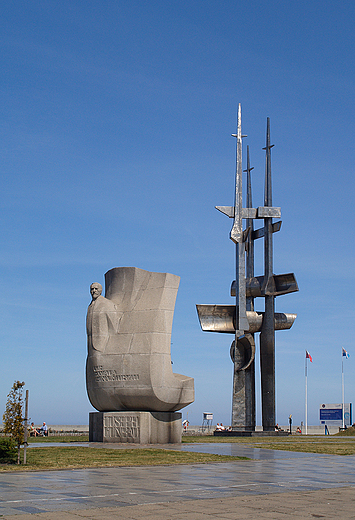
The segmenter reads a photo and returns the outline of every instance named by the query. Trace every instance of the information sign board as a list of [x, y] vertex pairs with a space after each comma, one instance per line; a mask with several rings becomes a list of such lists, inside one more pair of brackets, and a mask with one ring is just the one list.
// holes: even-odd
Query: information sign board
[[[325, 424], [342, 427], [342, 404], [336, 403], [338, 404], [324, 404], [320, 405], [320, 420], [321, 424]], [[352, 403], [344, 403], [344, 422], [345, 426], [352, 426]]]

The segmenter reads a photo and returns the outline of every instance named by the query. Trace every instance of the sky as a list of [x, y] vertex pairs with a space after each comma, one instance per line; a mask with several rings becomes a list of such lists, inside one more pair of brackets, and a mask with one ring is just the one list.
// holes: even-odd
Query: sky
[[[276, 332], [276, 420], [285, 425], [291, 413], [295, 425], [305, 421], [305, 349], [314, 359], [308, 366], [308, 424], [319, 424], [319, 406], [323, 403], [341, 403], [341, 347], [351, 354], [344, 362], [345, 402], [355, 401], [353, 328], [355, 319], [355, 251], [351, 217], [355, 198], [353, 153], [355, 129], [354, 2], [346, 1], [175, 0], [86, 0], [15, 0], [1, 4], [0, 61], [1, 72], [0, 165], [1, 177], [1, 343], [0, 410], [5, 410], [6, 398], [15, 380], [25, 381], [29, 394], [29, 414], [34, 423], [88, 425], [88, 413], [93, 410], [87, 398], [85, 384], [86, 337], [85, 316], [90, 299], [89, 286], [94, 280], [103, 284], [105, 272], [114, 267], [129, 266], [181, 276], [174, 316], [171, 351], [174, 371], [195, 378], [195, 402], [181, 412], [194, 425], [202, 424], [202, 412], [212, 412], [216, 422], [231, 423], [232, 365], [229, 354], [232, 336], [201, 332], [195, 304], [233, 304], [229, 289], [235, 273], [235, 246], [228, 237], [233, 221], [213, 208], [217, 205], [234, 205], [235, 131], [238, 102], [242, 108], [243, 160], [246, 166], [246, 145], [250, 146], [254, 207], [263, 205], [266, 118], [270, 117], [272, 150], [273, 205], [282, 208], [282, 229], [274, 235], [274, 273], [295, 273], [300, 291], [276, 298], [276, 311], [298, 314], [291, 330]], [[259, 341], [257, 337], [256, 366], [257, 424], [261, 424]], [[256, 275], [263, 275], [263, 247], [261, 239], [256, 244]], [[263, 310], [262, 298], [255, 300], [255, 310]]]

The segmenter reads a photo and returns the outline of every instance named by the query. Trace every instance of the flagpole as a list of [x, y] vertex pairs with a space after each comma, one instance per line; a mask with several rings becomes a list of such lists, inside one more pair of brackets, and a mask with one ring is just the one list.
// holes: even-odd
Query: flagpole
[[305, 362], [305, 434], [307, 435], [308, 420], [307, 415], [308, 412], [307, 407], [307, 357], [306, 355]]
[[345, 406], [344, 401], [344, 380], [343, 363], [343, 350], [342, 353], [342, 427], [343, 431], [345, 428], [345, 424], [344, 409]]

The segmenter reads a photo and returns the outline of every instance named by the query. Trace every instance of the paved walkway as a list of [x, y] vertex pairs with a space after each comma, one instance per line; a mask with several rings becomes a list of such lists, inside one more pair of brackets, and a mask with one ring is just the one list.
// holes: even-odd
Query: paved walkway
[[0, 473], [0, 514], [3, 519], [32, 520], [38, 518], [51, 520], [88, 518], [93, 519], [151, 519], [197, 520], [217, 518], [224, 519], [285, 518], [289, 516], [300, 519], [307, 518], [355, 518], [355, 456], [331, 456], [257, 449], [248, 446], [235, 444], [183, 445], [184, 450], [212, 452], [251, 456], [257, 460], [197, 465], [88, 469], [22, 473]]
[[328, 490], [247, 496], [217, 499], [192, 500], [151, 504], [122, 507], [107, 507], [87, 509], [77, 509], [73, 511], [62, 511], [41, 513], [9, 515], [0, 518], [7, 520], [32, 520], [36, 519], [49, 520], [78, 520], [82, 519], [99, 520], [109, 519], [136, 520], [210, 520], [214, 519], [239, 520], [270, 519], [274, 520], [292, 518], [300, 520], [320, 518], [331, 519], [354, 519], [354, 487]]

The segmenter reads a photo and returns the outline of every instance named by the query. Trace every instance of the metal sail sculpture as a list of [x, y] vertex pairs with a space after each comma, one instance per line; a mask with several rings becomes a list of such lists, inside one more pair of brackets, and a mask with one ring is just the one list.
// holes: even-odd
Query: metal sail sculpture
[[[234, 221], [229, 237], [236, 245], [236, 280], [232, 282], [231, 293], [236, 299], [236, 305], [196, 305], [202, 331], [234, 334], [235, 338], [231, 346], [231, 356], [234, 366], [232, 414], [232, 431], [255, 431], [255, 348], [254, 333], [260, 332], [260, 354], [263, 431], [273, 431], [276, 423], [275, 410], [275, 330], [291, 329], [297, 314], [275, 313], [274, 301], [276, 296], [298, 291], [298, 286], [293, 273], [273, 275], [273, 234], [281, 229], [281, 221], [273, 222], [273, 219], [281, 217], [281, 209], [272, 205], [271, 161], [270, 124], [269, 117], [267, 122], [265, 183], [264, 205], [257, 208], [252, 207], [251, 174], [249, 147], [247, 149], [247, 197], [245, 209], [242, 203], [242, 137], [241, 124], [241, 105], [238, 106], [237, 133], [232, 135], [236, 138], [236, 158], [235, 201], [234, 206], [216, 206], [216, 208]], [[264, 238], [264, 275], [254, 277], [254, 241], [259, 238]], [[263, 297], [265, 301], [265, 312], [254, 311], [254, 301], [255, 297]], [[264, 226], [254, 231], [254, 220], [263, 220]], [[243, 218], [247, 223], [243, 231]]]

